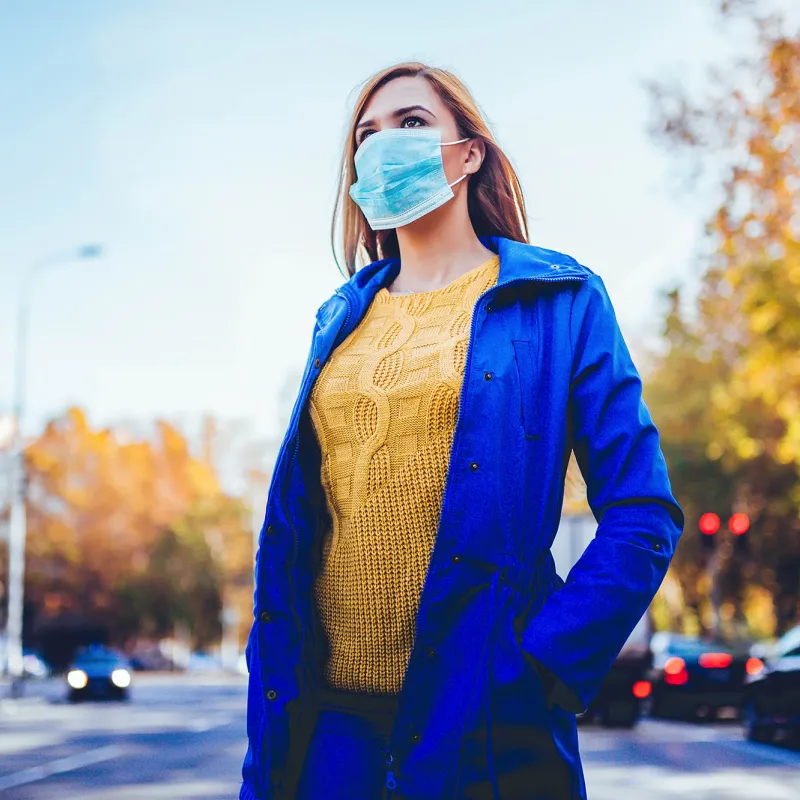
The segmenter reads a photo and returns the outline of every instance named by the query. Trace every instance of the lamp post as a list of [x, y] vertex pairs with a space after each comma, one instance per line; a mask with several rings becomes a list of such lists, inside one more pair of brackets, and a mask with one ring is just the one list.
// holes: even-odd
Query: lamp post
[[13, 410], [14, 426], [11, 449], [11, 507], [9, 533], [7, 640], [8, 666], [12, 696], [19, 695], [23, 673], [22, 632], [23, 622], [25, 547], [27, 529], [26, 500], [27, 481], [22, 426], [25, 405], [27, 338], [30, 309], [31, 288], [36, 275], [50, 266], [79, 259], [98, 258], [102, 253], [101, 245], [91, 244], [82, 246], [74, 250], [55, 253], [34, 263], [25, 273], [17, 314]]

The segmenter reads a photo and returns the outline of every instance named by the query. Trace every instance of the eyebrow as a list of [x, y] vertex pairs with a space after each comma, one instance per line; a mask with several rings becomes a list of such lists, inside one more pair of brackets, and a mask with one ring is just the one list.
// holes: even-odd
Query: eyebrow
[[[412, 111], [420, 110], [425, 112], [435, 119], [436, 119], [435, 115], [428, 109], [421, 105], [413, 105], [401, 108], [400, 108], [393, 112], [392, 116], [396, 118], [404, 115]], [[356, 130], [363, 127], [375, 125], [375, 120], [364, 120], [356, 125]]]

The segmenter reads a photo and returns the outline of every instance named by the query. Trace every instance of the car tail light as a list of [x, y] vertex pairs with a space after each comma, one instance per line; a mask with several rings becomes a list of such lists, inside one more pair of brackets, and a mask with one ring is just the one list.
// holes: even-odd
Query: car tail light
[[705, 653], [699, 656], [698, 662], [701, 667], [706, 668], [726, 668], [730, 666], [732, 662], [732, 656], [727, 653]]
[[679, 657], [669, 657], [664, 666], [664, 670], [665, 674], [672, 675], [678, 674], [685, 670], [685, 661]]
[[645, 699], [651, 694], [652, 686], [649, 681], [637, 681], [632, 688], [633, 695], [638, 699]]
[[666, 683], [672, 685], [682, 685], [688, 682], [688, 674], [685, 662], [682, 658], [674, 656], [667, 659], [664, 666], [664, 678]]
[[754, 676], [760, 673], [764, 668], [764, 663], [760, 658], [754, 657], [749, 657], [745, 665], [745, 670], [748, 675]]

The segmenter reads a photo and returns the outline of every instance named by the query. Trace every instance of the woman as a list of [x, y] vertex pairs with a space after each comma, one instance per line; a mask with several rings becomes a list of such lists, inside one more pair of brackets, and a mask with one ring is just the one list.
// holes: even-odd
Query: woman
[[[600, 278], [569, 256], [527, 244], [524, 203], [518, 180], [464, 85], [449, 72], [410, 62], [383, 71], [367, 82], [357, 102], [345, 148], [334, 231], [341, 239], [350, 280], [320, 308], [301, 388], [274, 473], [257, 560], [256, 617], [249, 642], [248, 750], [240, 799], [377, 800], [586, 798], [574, 724], [664, 578], [684, 520], [671, 491], [656, 431], [641, 398], [641, 387]], [[596, 537], [564, 582], [557, 576], [549, 549], [558, 527], [568, 461], [573, 450], [585, 478], [589, 502], [599, 523]]]

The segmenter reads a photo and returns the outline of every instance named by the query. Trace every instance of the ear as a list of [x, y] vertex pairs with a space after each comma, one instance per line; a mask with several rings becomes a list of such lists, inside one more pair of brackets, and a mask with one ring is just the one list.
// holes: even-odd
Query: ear
[[464, 169], [465, 174], [475, 174], [481, 166], [485, 157], [485, 144], [482, 139], [476, 138], [469, 141], [469, 149], [465, 160]]

